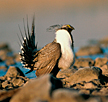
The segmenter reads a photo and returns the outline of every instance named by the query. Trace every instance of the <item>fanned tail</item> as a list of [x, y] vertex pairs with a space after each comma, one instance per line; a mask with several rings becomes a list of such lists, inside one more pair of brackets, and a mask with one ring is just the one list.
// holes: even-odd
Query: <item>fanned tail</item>
[[21, 31], [20, 26], [19, 28], [22, 38], [23, 42], [21, 42], [20, 38], [19, 38], [21, 45], [21, 52], [19, 53], [21, 56], [22, 63], [25, 65], [23, 66], [30, 69], [30, 71], [29, 71], [25, 74], [29, 73], [34, 70], [34, 65], [36, 61], [34, 61], [34, 58], [36, 58], [37, 46], [37, 44], [35, 44], [35, 28], [34, 19], [33, 17], [32, 25], [32, 29], [31, 33], [29, 32], [28, 19], [27, 17], [27, 30], [26, 30], [24, 21], [23, 19], [24, 26], [25, 38], [23, 35]]

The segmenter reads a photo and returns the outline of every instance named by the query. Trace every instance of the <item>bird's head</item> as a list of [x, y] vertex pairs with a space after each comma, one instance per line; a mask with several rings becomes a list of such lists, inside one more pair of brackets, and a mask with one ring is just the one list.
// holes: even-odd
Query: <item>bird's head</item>
[[71, 32], [73, 29], [74, 31], [74, 27], [70, 26], [72, 25], [67, 24], [62, 26], [60, 27], [62, 28], [57, 29], [56, 33], [55, 31], [56, 37], [55, 36], [56, 42], [61, 43], [68, 42], [73, 43], [73, 38]]
[[59, 29], [64, 29], [68, 31], [70, 34], [72, 30], [75, 30], [75, 28], [68, 24], [64, 25]]

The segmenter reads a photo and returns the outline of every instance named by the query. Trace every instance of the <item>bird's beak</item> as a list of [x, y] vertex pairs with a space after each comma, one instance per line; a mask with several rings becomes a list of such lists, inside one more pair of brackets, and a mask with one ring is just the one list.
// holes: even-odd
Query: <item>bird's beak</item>
[[73, 27], [70, 29], [75, 30], [75, 28]]

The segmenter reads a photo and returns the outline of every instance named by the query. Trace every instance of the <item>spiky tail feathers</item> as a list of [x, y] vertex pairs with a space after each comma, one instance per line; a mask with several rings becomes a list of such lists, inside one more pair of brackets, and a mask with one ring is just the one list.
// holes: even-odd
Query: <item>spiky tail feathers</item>
[[29, 68], [31, 70], [26, 73], [26, 74], [34, 70], [34, 65], [36, 61], [33, 60], [35, 59], [37, 54], [35, 53], [38, 51], [37, 48], [37, 44], [35, 44], [35, 31], [34, 18], [33, 19], [32, 25], [32, 29], [31, 33], [29, 32], [28, 19], [27, 20], [27, 29], [26, 31], [25, 24], [24, 22], [24, 26], [25, 38], [23, 35], [21, 31], [20, 27], [19, 27], [23, 42], [22, 43], [20, 39], [19, 38], [21, 45], [21, 52], [18, 53], [21, 55], [21, 58], [20, 58], [22, 62], [24, 67], [27, 68]]

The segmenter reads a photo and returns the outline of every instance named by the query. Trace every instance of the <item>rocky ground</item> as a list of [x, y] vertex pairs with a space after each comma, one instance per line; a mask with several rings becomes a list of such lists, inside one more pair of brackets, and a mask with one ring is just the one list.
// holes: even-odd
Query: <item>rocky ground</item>
[[[102, 48], [108, 47], [108, 39], [104, 39], [97, 42], [99, 43], [95, 45], [84, 46], [86, 47], [81, 47], [76, 53], [76, 58], [75, 63], [73, 67], [69, 69], [62, 70], [58, 73], [57, 78], [56, 78], [49, 74], [37, 78], [31, 79], [27, 78], [20, 69], [21, 68], [16, 67], [15, 64], [20, 61], [19, 56], [18, 54], [14, 54], [12, 50], [7, 44], [0, 44], [0, 63], [5, 62], [4, 63], [6, 64], [2, 65], [0, 64], [0, 70], [2, 70], [7, 71], [5, 75], [0, 77], [0, 102], [67, 102], [108, 102], [108, 52], [106, 53], [103, 52]], [[97, 55], [95, 59], [89, 57], [93, 55]], [[98, 58], [98, 54], [100, 54], [104, 56], [105, 57], [99, 57]], [[85, 58], [80, 56], [90, 56]]]

